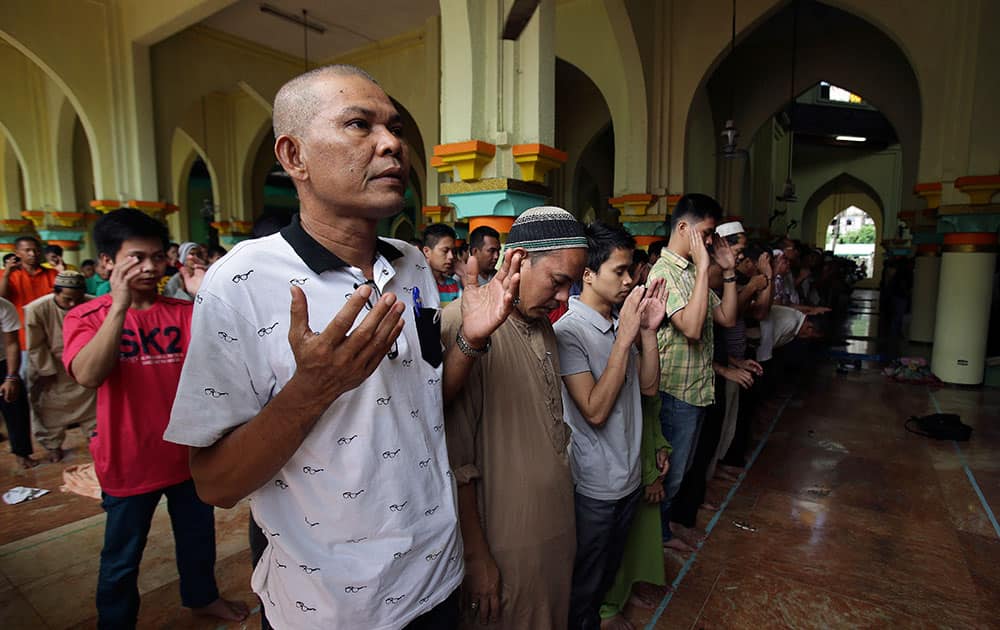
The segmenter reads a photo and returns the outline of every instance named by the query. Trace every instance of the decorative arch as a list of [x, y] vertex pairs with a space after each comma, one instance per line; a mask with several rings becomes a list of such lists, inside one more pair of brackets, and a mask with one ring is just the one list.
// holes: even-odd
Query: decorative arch
[[919, 65], [916, 60], [913, 51], [906, 41], [895, 29], [893, 24], [879, 16], [877, 12], [872, 10], [872, 4], [866, 0], [825, 0], [824, 3], [856, 16], [874, 26], [893, 42], [898, 49], [902, 52], [911, 68], [918, 74]]
[[[910, 54], [898, 43], [900, 38], [882, 25], [867, 21], [849, 2], [824, 3], [805, 0], [798, 4], [798, 54], [794, 92], [800, 94], [821, 81], [828, 81], [862, 95], [890, 121], [903, 149], [902, 182], [916, 181], [922, 130], [922, 94]], [[728, 43], [719, 48], [697, 87], [708, 91], [714, 129], [719, 130], [730, 115], [731, 91], [737, 94], [734, 119], [741, 134], [739, 145], [744, 148], [750, 144], [757, 130], [787, 105], [789, 90], [789, 66], [794, 4], [783, 1], [770, 6], [738, 33], [736, 56], [729, 57]], [[687, 169], [691, 168], [691, 152], [688, 145], [699, 110], [695, 90], [690, 97], [685, 126], [685, 179], [689, 179]], [[721, 138], [717, 132], [713, 137], [716, 152], [721, 146]]]
[[411, 113], [401, 102], [389, 95], [390, 99], [401, 116], [404, 130], [404, 137], [410, 149], [409, 154], [411, 166], [410, 185], [417, 195], [416, 210], [418, 214], [422, 206], [426, 187], [427, 170], [425, 160], [425, 145], [419, 125]]
[[200, 158], [205, 164], [210, 176], [212, 187], [213, 204], [218, 205], [219, 201], [219, 182], [215, 168], [204, 150], [184, 129], [177, 127], [174, 131], [171, 147], [171, 192], [179, 208], [178, 212], [171, 214], [168, 220], [171, 233], [179, 238], [187, 238], [191, 210], [188, 206], [187, 199], [189, 173], [196, 159]]
[[[585, 160], [598, 135], [612, 128], [611, 115], [608, 105], [598, 87], [587, 74], [569, 62], [557, 57], [555, 64], [556, 96], [555, 101], [555, 145], [567, 153], [568, 161], [559, 171], [557, 202], [578, 213], [583, 211], [578, 193], [580, 184], [579, 168], [581, 160]], [[605, 198], [612, 197], [614, 170], [614, 148], [612, 145], [608, 159], [609, 175], [607, 185], [601, 187]]]
[[183, 189], [186, 185], [183, 181], [187, 176], [195, 159], [200, 157], [205, 164], [211, 176], [213, 187], [213, 203], [218, 204], [218, 179], [215, 168], [204, 149], [180, 126], [174, 129], [174, 135], [172, 143], [171, 175], [173, 198], [180, 202], [182, 198]]
[[410, 218], [404, 213], [400, 213], [393, 221], [390, 228], [390, 237], [402, 240], [408, 240], [414, 237], [417, 233], [416, 228]]
[[[909, 71], [916, 94], [915, 103], [922, 104], [915, 62], [903, 39], [883, 20], [878, 19], [863, 3], [850, 0], [828, 0], [820, 2], [806, 0], [799, 3], [799, 63], [796, 70], [796, 93], [800, 93], [823, 79], [844, 87], [851, 85], [882, 111], [886, 111], [887, 99], [879, 99], [880, 90], [858, 84], [856, 68], [872, 60], [880, 61], [868, 49], [862, 50], [855, 46], [838, 50], [839, 55], [849, 54], [854, 67], [843, 73], [826, 72], [812, 73], [803, 62], [803, 55], [823, 51], [824, 43], [838, 40], [835, 31], [843, 24], [830, 24], [831, 11], [839, 19], [847, 18], [851, 27], [868, 31], [867, 35], [875, 35], [889, 45], [887, 50], [892, 62], [898, 62]], [[745, 117], [737, 118], [737, 126], [744, 130], [743, 143], [751, 137], [747, 132], [756, 129], [788, 100], [788, 62], [790, 38], [783, 37], [779, 48], [757, 46], [753, 39], [769, 26], [780, 26], [786, 33], [791, 27], [791, 14], [795, 4], [790, 0], [779, 0], [749, 19], [745, 26], [736, 30], [737, 58], [751, 58], [741, 65], [755, 67], [754, 73], [743, 73], [741, 85], [758, 85], [764, 75], [777, 75], [780, 89], [761, 86], [760, 92], [768, 96], [771, 104], [759, 107], [767, 113], [752, 116], [748, 125]], [[715, 50], [689, 100], [686, 116], [690, 128], [695, 91], [708, 85], [715, 76], [725, 71], [725, 66], [731, 63], [729, 37]], [[807, 30], [813, 25], [803, 18], [803, 12], [811, 8], [826, 12], [813, 38]], [[729, 112], [715, 111], [716, 123], [724, 122]], [[745, 109], [745, 103], [739, 103], [736, 109]], [[737, 8], [737, 19], [745, 19]], [[876, 88], [879, 82], [872, 79], [872, 83]], [[828, 63], [836, 59], [822, 59]]]
[[[0, 30], [0, 38], [8, 43], [36, 65], [57, 85], [71, 105], [83, 128], [91, 151], [95, 182], [95, 192], [99, 198], [105, 196], [102, 151], [91, 120], [77, 95], [55, 70], [30, 48], [4, 30]], [[26, 182], [25, 186], [26, 192], [31, 189]], [[24, 164], [23, 157], [19, 156], [22, 164]]]
[[612, 195], [614, 165], [616, 161], [615, 144], [615, 136], [612, 123], [609, 122], [597, 130], [580, 153], [573, 170], [572, 201], [575, 212], [584, 216], [588, 209], [593, 210], [596, 217], [605, 220], [609, 218], [604, 216], [609, 206], [608, 201]]
[[883, 256], [883, 249], [877, 244], [886, 237], [885, 207], [880, 195], [870, 184], [851, 174], [844, 172], [819, 187], [810, 197], [805, 204], [802, 217], [803, 224], [802, 234], [805, 239], [811, 239], [820, 248], [825, 241], [827, 226], [839, 212], [852, 205], [861, 209], [869, 215], [875, 224], [876, 232], [876, 244], [871, 281], [877, 286], [880, 281]]
[[847, 172], [843, 172], [832, 178], [815, 190], [805, 204], [803, 214], [803, 234], [811, 234], [814, 230], [808, 230], [807, 218], [811, 216], [815, 219], [818, 203], [833, 194], [856, 193], [861, 193], [869, 196], [877, 206], [880, 212], [884, 210], [884, 203], [877, 190], [865, 181]]
[[87, 177], [96, 188], [95, 161], [91, 144], [84, 131], [82, 141], [86, 143], [86, 150], [89, 157], [89, 164], [85, 161], [78, 161], [77, 146], [77, 124], [83, 129], [82, 122], [69, 99], [64, 98], [61, 102], [57, 113], [55, 134], [53, 138], [53, 153], [56, 163], [55, 176], [57, 180], [57, 202], [59, 209], [66, 211], [76, 211], [80, 209], [80, 204], [91, 200], [91, 190], [81, 187], [82, 183], [78, 178]]
[[[556, 23], [556, 55], [577, 68], [589, 77], [598, 88], [608, 106], [615, 131], [615, 156], [613, 190], [609, 196], [621, 194], [647, 192], [648, 139], [647, 135], [648, 113], [645, 75], [631, 20], [623, 0], [579, 0], [573, 4], [559, 5]], [[594, 46], [595, 41], [606, 42], [605, 46]]]
[[273, 148], [265, 146], [267, 140], [271, 139], [273, 144], [272, 121], [269, 115], [260, 124], [239, 160], [240, 185], [242, 189], [244, 203], [249, 205], [248, 218], [256, 219], [260, 209], [256, 207], [259, 196], [262, 207], [263, 205], [263, 195], [255, 195], [259, 185], [262, 189], [267, 176], [267, 171], [257, 172], [260, 167], [259, 161], [263, 159], [262, 152], [269, 150], [273, 158]]
[[[16, 164], [7, 165], [7, 160], [4, 160], [4, 168], [6, 172], [0, 173], [0, 177], [5, 178], [6, 203], [9, 213], [14, 207], [13, 202], [20, 204], [22, 200], [14, 197], [18, 189], [24, 197], [26, 207], [31, 207], [32, 200], [29, 196], [31, 189], [29, 179], [30, 175], [25, 168], [25, 161], [24, 156], [14, 137], [4, 124], [0, 121], [0, 134], [5, 142], [1, 143], [9, 147], [11, 152], [15, 158]], [[19, 211], [18, 214], [10, 218], [21, 219]]]

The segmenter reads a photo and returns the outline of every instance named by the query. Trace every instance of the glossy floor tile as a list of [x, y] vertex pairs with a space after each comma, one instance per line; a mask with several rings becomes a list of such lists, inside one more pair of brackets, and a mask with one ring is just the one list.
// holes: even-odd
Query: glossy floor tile
[[[100, 550], [103, 544], [105, 518], [98, 500], [60, 492], [63, 467], [90, 461], [83, 438], [78, 431], [71, 431], [67, 441], [68, 458], [59, 464], [44, 464], [27, 471], [18, 470], [10, 453], [0, 454], [0, 479], [4, 491], [15, 485], [46, 488], [50, 493], [37, 499], [16, 505], [0, 505], [0, 626], [7, 630], [23, 628], [93, 628], [96, 624], [94, 601]], [[143, 599], [140, 614], [140, 628], [225, 628], [218, 620], [197, 618], [180, 606], [173, 539], [164, 499], [155, 513], [140, 570], [139, 589]], [[249, 588], [250, 569], [247, 539], [248, 503], [243, 502], [231, 510], [216, 510], [217, 581], [223, 596], [243, 600], [252, 608], [258, 605]], [[232, 627], [255, 627], [256, 619]]]
[[[1000, 508], [1000, 390], [985, 388], [928, 387], [887, 382], [876, 368], [837, 374], [832, 363], [817, 362], [807, 383], [795, 390], [754, 463], [653, 627], [666, 628], [1000, 628], [1000, 538], [970, 480], [971, 474], [994, 513]], [[902, 424], [908, 417], [937, 411], [958, 413], [975, 431], [967, 443], [937, 442], [906, 432]], [[870, 333], [875, 322], [869, 314], [858, 315], [854, 333]], [[646, 627], [653, 615], [646, 611], [627, 611], [637, 627]], [[670, 556], [665, 561], [670, 579], [677, 575], [686, 559]], [[761, 438], [773, 417], [763, 413], [755, 429]], [[881, 347], [877, 340], [859, 340], [858, 349], [871, 350]], [[713, 515], [705, 513], [701, 526]]]

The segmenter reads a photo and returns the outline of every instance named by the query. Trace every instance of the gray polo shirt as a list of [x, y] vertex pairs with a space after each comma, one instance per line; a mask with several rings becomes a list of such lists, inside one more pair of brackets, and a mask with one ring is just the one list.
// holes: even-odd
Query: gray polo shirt
[[[576, 491], [585, 496], [600, 500], [616, 500], [626, 496], [638, 488], [641, 481], [640, 451], [642, 435], [642, 416], [638, 369], [639, 351], [633, 346], [631, 350], [625, 380], [607, 421], [601, 428], [595, 428], [587, 422], [563, 386], [564, 416], [572, 431], [571, 464]], [[608, 320], [574, 296], [570, 298], [568, 312], [553, 325], [557, 338], [562, 376], [590, 372], [595, 380], [599, 380], [608, 363], [617, 331], [617, 320]]]

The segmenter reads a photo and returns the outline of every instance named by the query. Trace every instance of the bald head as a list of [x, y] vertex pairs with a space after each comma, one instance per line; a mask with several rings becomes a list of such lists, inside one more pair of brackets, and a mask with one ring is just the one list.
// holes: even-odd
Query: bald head
[[316, 114], [321, 104], [320, 98], [314, 87], [320, 80], [332, 76], [358, 76], [378, 85], [374, 78], [364, 70], [355, 66], [344, 64], [336, 64], [318, 68], [297, 76], [281, 87], [276, 96], [273, 107], [273, 126], [275, 138], [286, 135], [299, 137]]

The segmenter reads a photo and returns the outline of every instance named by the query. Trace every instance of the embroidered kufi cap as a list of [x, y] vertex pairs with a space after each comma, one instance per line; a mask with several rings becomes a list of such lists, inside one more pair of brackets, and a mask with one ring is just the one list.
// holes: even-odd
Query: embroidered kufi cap
[[54, 282], [55, 287], [86, 290], [86, 278], [78, 271], [72, 270], [68, 270], [59, 273]]
[[506, 243], [506, 248], [517, 247], [531, 251], [545, 251], [588, 247], [584, 226], [570, 213], [562, 208], [551, 206], [540, 206], [526, 210], [514, 222], [510, 230]]
[[737, 234], [744, 233], [745, 231], [740, 221], [730, 221], [717, 226], [716, 233], [721, 237], [725, 237]]

